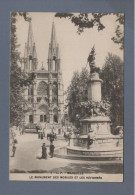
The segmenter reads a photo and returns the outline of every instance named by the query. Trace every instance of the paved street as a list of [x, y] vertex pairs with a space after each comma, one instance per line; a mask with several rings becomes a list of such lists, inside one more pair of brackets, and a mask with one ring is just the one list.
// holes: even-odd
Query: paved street
[[[47, 160], [43, 159], [40, 159], [41, 155], [41, 149], [42, 143], [46, 143], [47, 148], [47, 152], [49, 152], [49, 142], [46, 138], [42, 140], [39, 140], [37, 134], [30, 134], [18, 135], [17, 133], [16, 137], [18, 141], [15, 157], [10, 157], [10, 172], [16, 172], [22, 173], [20, 172], [31, 173], [40, 173], [51, 172], [55, 173], [62, 172], [64, 173], [69, 172], [73, 173], [76, 172], [81, 173], [79, 172], [90, 173], [122, 173], [123, 168], [121, 163], [117, 162], [118, 161], [112, 162], [113, 161], [108, 162], [102, 161], [104, 162], [87, 161], [87, 162], [79, 160], [75, 160], [56, 158], [57, 157], [51, 158], [50, 159], [49, 154]], [[55, 150], [59, 147], [67, 145], [67, 142], [64, 140], [56, 140], [55, 142], [54, 140]]]

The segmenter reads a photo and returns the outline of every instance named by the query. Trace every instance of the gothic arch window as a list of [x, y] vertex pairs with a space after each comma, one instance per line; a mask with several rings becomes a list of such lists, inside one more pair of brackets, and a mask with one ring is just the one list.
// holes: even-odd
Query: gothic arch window
[[57, 123], [58, 123], [58, 109], [56, 108], [54, 108], [53, 113], [53, 121]]
[[46, 82], [42, 81], [41, 81], [38, 86], [37, 90], [37, 94], [43, 96], [48, 96], [48, 86]]
[[47, 117], [48, 116], [44, 115], [44, 122], [48, 121], [47, 120]]
[[47, 116], [45, 115], [40, 115], [40, 122], [47, 122]]
[[48, 104], [49, 100], [48, 97], [46, 97], [44, 98], [45, 102], [47, 102]]
[[40, 115], [40, 122], [43, 122], [43, 115]]
[[57, 82], [53, 82], [52, 91], [52, 101], [56, 103], [57, 103], [58, 99], [58, 86]]
[[31, 97], [28, 98], [28, 103], [31, 103], [29, 104], [33, 103], [33, 98]]
[[54, 122], [58, 123], [58, 116], [56, 115], [54, 115]]
[[29, 115], [29, 122], [32, 123], [33, 123], [33, 115]]
[[37, 103], [39, 103], [40, 102], [42, 98], [41, 97], [37, 97]]
[[28, 88], [28, 95], [33, 95], [33, 86], [32, 86]]

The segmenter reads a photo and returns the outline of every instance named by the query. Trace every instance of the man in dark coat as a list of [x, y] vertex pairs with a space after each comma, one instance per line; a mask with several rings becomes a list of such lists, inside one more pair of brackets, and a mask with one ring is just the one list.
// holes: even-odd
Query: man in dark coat
[[50, 143], [52, 144], [54, 140], [54, 137], [52, 133], [50, 136]]
[[47, 150], [45, 144], [46, 143], [43, 143], [42, 148], [42, 157], [43, 159], [47, 159]]
[[50, 147], [50, 154], [51, 158], [53, 158], [54, 148], [55, 148], [53, 144], [51, 142]]

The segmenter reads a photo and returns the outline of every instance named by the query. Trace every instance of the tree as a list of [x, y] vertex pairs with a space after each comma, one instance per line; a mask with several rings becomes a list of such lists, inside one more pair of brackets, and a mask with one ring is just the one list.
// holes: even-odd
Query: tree
[[10, 99], [10, 121], [11, 125], [18, 125], [20, 124], [24, 114], [24, 105], [27, 103], [23, 96], [23, 92], [24, 92], [26, 86], [28, 86], [32, 83], [34, 78], [34, 74], [32, 74], [29, 76], [22, 72], [20, 67], [18, 65], [21, 59], [20, 57], [20, 53], [18, 52], [18, 48], [19, 46], [17, 42], [16, 28], [17, 16], [19, 15], [23, 17], [27, 22], [29, 19], [29, 17], [28, 17], [26, 12], [12, 12], [11, 15], [11, 37], [10, 42], [11, 40], [10, 57]]
[[86, 69], [82, 69], [82, 72], [79, 74], [77, 71], [73, 73], [73, 77], [72, 78], [71, 83], [66, 92], [67, 98], [67, 103], [69, 115], [69, 119], [71, 122], [75, 122], [76, 120], [76, 116], [79, 114], [80, 110], [78, 108], [79, 103], [85, 101], [87, 101], [87, 85], [88, 75], [89, 75], [87, 70]]
[[[104, 29], [105, 27], [101, 20], [104, 16], [111, 15], [112, 13], [111, 14], [103, 13], [90, 13], [92, 14], [84, 13], [75, 14], [73, 13], [57, 13], [56, 12], [55, 17], [64, 18], [68, 18], [74, 25], [78, 27], [77, 33], [80, 34], [84, 31], [85, 28], [90, 28], [97, 27], [97, 30], [100, 31]], [[123, 49], [124, 47], [124, 34], [123, 30], [120, 30], [120, 26], [123, 26], [124, 24], [124, 14], [118, 13], [120, 14], [114, 14], [112, 15], [116, 15], [116, 21], [118, 24], [115, 32], [116, 36], [112, 37], [113, 42], [120, 45], [120, 49]]]
[[123, 126], [123, 99], [124, 95], [123, 92], [124, 88], [123, 83], [123, 61], [117, 56], [109, 53], [107, 57], [104, 65], [100, 73], [100, 77], [103, 81], [102, 88], [102, 95], [103, 99], [107, 100], [107, 101], [111, 102], [110, 115], [113, 126], [114, 127], [115, 127], [119, 125]]

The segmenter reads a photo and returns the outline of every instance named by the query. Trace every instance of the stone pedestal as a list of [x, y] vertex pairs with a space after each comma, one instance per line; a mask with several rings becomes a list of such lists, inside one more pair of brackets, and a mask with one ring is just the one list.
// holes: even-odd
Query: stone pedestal
[[91, 101], [91, 100], [96, 102], [100, 102], [101, 100], [101, 84], [103, 81], [99, 78], [99, 74], [97, 73], [94, 73], [90, 74], [90, 75], [88, 83], [88, 100]]

